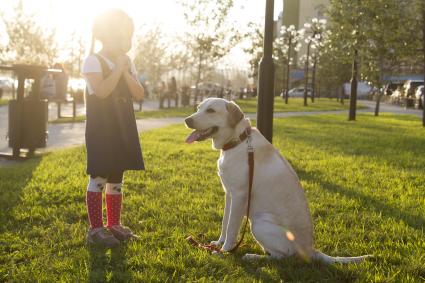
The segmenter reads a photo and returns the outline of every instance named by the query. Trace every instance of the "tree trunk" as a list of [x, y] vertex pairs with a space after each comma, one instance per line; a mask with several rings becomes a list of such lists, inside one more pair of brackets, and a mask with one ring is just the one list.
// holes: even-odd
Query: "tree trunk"
[[358, 61], [357, 63], [358, 57], [358, 51], [356, 47], [354, 50], [353, 64], [352, 71], [351, 87], [350, 96], [350, 102], [349, 117], [348, 121], [355, 121], [356, 119], [356, 112], [357, 92], [357, 86], [358, 66]]
[[375, 112], [374, 114], [375, 116], [379, 116], [380, 105], [381, 97], [382, 99], [382, 94], [378, 92], [376, 98]]
[[313, 68], [312, 81], [312, 88], [311, 99], [314, 104], [315, 95], [316, 81], [315, 83], [316, 79], [316, 71], [317, 61], [317, 57], [318, 56], [314, 55], [314, 60], [313, 58], [314, 62]]
[[[423, 57], [424, 63], [423, 61], [424, 67], [423, 65], [424, 71], [424, 82], [425, 80], [425, 4], [423, 1], [422, 4], [422, 19], [423, 29], [422, 33], [423, 39], [422, 49], [424, 58]], [[423, 127], [425, 127], [425, 90], [424, 88], [423, 95], [423, 101], [422, 105], [423, 109], [423, 115], [422, 119]]]
[[289, 91], [290, 83], [290, 62], [291, 56], [290, 58], [291, 51], [292, 39], [292, 35], [289, 39], [288, 46], [287, 67], [286, 87], [285, 94], [285, 104], [288, 104]]
[[308, 86], [308, 82], [309, 64], [309, 56], [310, 50], [311, 40], [310, 40], [307, 47], [306, 61], [305, 70], [305, 80], [304, 97], [304, 106], [308, 106], [307, 102]]
[[384, 94], [379, 91], [382, 89], [382, 84], [384, 73], [384, 63], [382, 57], [380, 60], [380, 73], [378, 87], [378, 93], [376, 98], [375, 115], [375, 116], [379, 116], [380, 104], [381, 99], [383, 95]]
[[202, 52], [200, 52], [199, 57], [198, 66], [198, 70], [196, 83], [195, 88], [194, 105], [194, 111], [198, 110], [197, 109], [197, 103], [199, 92], [199, 84], [201, 79], [202, 61]]

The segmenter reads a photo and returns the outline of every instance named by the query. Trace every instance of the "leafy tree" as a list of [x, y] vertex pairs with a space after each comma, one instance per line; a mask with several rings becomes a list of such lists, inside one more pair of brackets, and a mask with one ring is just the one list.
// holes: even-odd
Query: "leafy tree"
[[1, 50], [1, 55], [6, 62], [17, 64], [19, 63], [45, 65], [51, 65], [57, 57], [57, 46], [55, 40], [55, 30], [46, 30], [39, 26], [32, 14], [25, 13], [22, 2], [21, 0], [15, 9], [14, 14], [7, 18], [3, 15], [3, 19], [8, 39], [8, 47]]
[[248, 23], [248, 32], [242, 36], [250, 41], [250, 45], [244, 48], [244, 52], [251, 56], [249, 62], [251, 70], [250, 76], [256, 81], [258, 80], [258, 65], [263, 55], [263, 46], [264, 38], [263, 31], [260, 25], [252, 22]]
[[290, 85], [290, 66], [293, 62], [291, 51], [299, 51], [301, 45], [300, 41], [301, 41], [304, 35], [304, 29], [296, 30], [294, 24], [288, 27], [282, 26], [281, 32], [281, 36], [276, 38], [276, 47], [280, 52], [282, 59], [277, 61], [282, 63], [282, 67], [285, 66], [285, 71], [282, 73], [286, 76], [283, 80], [285, 83], [285, 103], [288, 104], [288, 94]]
[[168, 61], [169, 63], [166, 47], [164, 47], [168, 45], [163, 42], [163, 36], [162, 32], [159, 27], [155, 27], [149, 30], [140, 32], [142, 34], [136, 36], [135, 52], [136, 54], [134, 61], [136, 68], [143, 73], [147, 74], [149, 79], [152, 83], [156, 84], [160, 81], [161, 77], [166, 71], [168, 68]]
[[[319, 20], [314, 17], [310, 23], [305, 23], [304, 25], [306, 37], [304, 42], [307, 43], [307, 51], [305, 65], [305, 76], [304, 99], [304, 106], [307, 106], [307, 93], [309, 82], [309, 67], [310, 54], [311, 48], [316, 49], [321, 45], [322, 35], [325, 31], [326, 25], [326, 20], [323, 19]], [[317, 53], [314, 57], [314, 74], [313, 78], [315, 78], [315, 70], [317, 61]], [[311, 98], [314, 103], [314, 94], [313, 92]], [[311, 88], [314, 88], [313, 84]]]
[[197, 68], [195, 96], [194, 104], [196, 105], [198, 96], [198, 85], [203, 79], [210, 66], [226, 55], [235, 45], [240, 39], [234, 25], [229, 23], [229, 12], [233, 6], [233, 0], [220, 0], [216, 1], [202, 0], [192, 0], [190, 1], [182, 1], [181, 3], [185, 11], [184, 14], [185, 19], [190, 29], [185, 36], [185, 41], [187, 49]]

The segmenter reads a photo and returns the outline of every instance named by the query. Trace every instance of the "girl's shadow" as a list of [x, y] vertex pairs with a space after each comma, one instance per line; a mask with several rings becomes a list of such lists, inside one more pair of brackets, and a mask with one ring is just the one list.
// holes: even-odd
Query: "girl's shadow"
[[88, 246], [89, 256], [89, 267], [88, 282], [132, 282], [131, 274], [127, 268], [127, 260], [126, 256], [127, 248], [127, 244], [123, 242], [120, 246], [113, 248], [105, 248], [97, 246], [92, 245]]

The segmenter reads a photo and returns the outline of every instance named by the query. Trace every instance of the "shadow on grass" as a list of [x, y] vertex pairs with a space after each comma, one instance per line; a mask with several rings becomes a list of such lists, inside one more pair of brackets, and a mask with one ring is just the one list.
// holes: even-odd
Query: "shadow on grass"
[[[252, 276], [252, 277], [265, 282], [276, 282], [276, 275], [278, 275], [280, 282], [351, 282], [356, 280], [360, 276], [354, 271], [341, 268], [337, 265], [329, 265], [314, 261], [306, 261], [298, 257], [294, 256], [279, 260], [273, 259], [263, 259], [256, 261], [246, 261], [242, 259], [243, 254], [253, 252], [245, 249], [243, 252], [239, 252], [229, 259], [239, 266], [243, 266], [246, 272]], [[273, 270], [278, 274], [273, 274]]]
[[36, 170], [42, 158], [38, 156], [31, 159], [17, 162], [16, 164], [8, 165], [5, 167], [0, 167], [0, 205], [1, 209], [0, 218], [0, 233], [10, 230], [8, 229], [16, 224], [12, 215], [14, 207], [20, 202], [21, 198], [22, 189], [26, 187], [27, 183], [32, 179], [33, 173]]
[[127, 249], [127, 243], [122, 243], [121, 245], [115, 248], [110, 249], [106, 249], [98, 246], [88, 245], [89, 257], [89, 267], [88, 282], [132, 282], [132, 276], [127, 267], [127, 259], [126, 255]]
[[320, 178], [320, 172], [308, 172], [299, 167], [294, 167], [294, 168], [301, 178], [310, 182], [319, 184], [321, 188], [333, 193], [338, 193], [351, 199], [359, 200], [362, 204], [365, 210], [371, 209], [381, 214], [385, 217], [403, 221], [412, 228], [418, 230], [422, 230], [425, 225], [425, 220], [422, 216], [410, 214], [406, 212], [403, 212], [400, 208], [391, 206], [382, 201], [372, 197], [373, 196], [366, 195], [358, 191], [350, 190], [341, 186], [324, 180], [324, 178]]

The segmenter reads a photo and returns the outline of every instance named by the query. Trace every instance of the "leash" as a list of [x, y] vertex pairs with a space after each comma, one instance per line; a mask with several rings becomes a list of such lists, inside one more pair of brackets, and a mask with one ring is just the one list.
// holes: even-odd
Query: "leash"
[[[249, 179], [249, 184], [248, 199], [246, 217], [241, 237], [237, 244], [231, 249], [227, 252], [234, 252], [240, 246], [243, 241], [246, 231], [247, 226], [249, 221], [250, 207], [252, 190], [254, 170], [254, 149], [252, 145], [251, 128], [247, 128], [240, 136], [240, 142], [229, 145], [223, 147], [223, 150], [227, 150], [236, 146], [242, 142], [245, 138], [247, 140], [248, 148], [247, 152], [248, 152]], [[223, 253], [223, 251], [218, 246], [211, 244], [204, 244], [200, 243], [192, 236], [188, 236], [186, 239], [190, 245], [199, 248], [206, 250], [210, 252]]]

